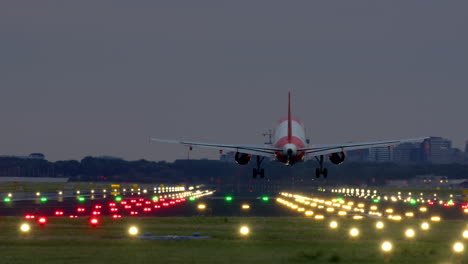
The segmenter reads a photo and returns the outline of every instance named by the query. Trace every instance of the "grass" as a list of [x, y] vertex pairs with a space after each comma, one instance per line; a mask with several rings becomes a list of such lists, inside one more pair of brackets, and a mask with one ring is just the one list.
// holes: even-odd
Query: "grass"
[[[466, 222], [459, 220], [445, 221], [432, 225], [431, 231], [424, 233], [418, 229], [420, 221], [411, 219], [401, 223], [386, 222], [386, 230], [378, 231], [373, 228], [375, 221], [370, 219], [359, 221], [347, 219], [339, 219], [339, 229], [332, 231], [328, 229], [328, 220], [318, 221], [301, 217], [180, 217], [126, 218], [115, 221], [109, 218], [102, 218], [103, 223], [96, 228], [89, 227], [84, 219], [51, 218], [47, 226], [41, 228], [35, 225], [30, 234], [20, 234], [18, 217], [1, 217], [0, 222], [0, 247], [1, 263], [221, 263], [381, 263], [385, 261], [380, 251], [380, 243], [384, 240], [391, 240], [394, 244], [394, 251], [390, 258], [390, 263], [453, 263], [454, 257], [451, 248], [454, 241], [461, 240], [461, 232], [466, 226]], [[127, 230], [131, 224], [139, 226], [141, 232], [150, 232], [155, 235], [190, 235], [196, 231], [213, 238], [205, 240], [177, 241], [142, 241], [128, 237]], [[404, 229], [411, 226], [417, 230], [417, 237], [412, 241], [406, 240], [403, 235]], [[251, 234], [248, 238], [239, 237], [238, 228], [244, 224], [250, 226]], [[348, 230], [352, 227], [360, 228], [362, 236], [355, 240], [348, 238]], [[468, 258], [461, 259], [459, 263], [468, 263]]]

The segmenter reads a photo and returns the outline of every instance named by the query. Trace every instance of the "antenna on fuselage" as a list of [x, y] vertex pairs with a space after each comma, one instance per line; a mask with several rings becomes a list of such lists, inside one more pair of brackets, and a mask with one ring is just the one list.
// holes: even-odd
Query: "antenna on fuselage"
[[290, 100], [291, 94], [289, 91], [288, 96], [288, 143], [291, 143], [292, 141], [292, 125], [291, 108], [291, 104]]

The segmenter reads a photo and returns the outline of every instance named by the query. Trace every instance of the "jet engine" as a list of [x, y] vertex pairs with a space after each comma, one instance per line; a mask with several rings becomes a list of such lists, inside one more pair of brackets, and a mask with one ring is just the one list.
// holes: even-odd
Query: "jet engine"
[[249, 163], [252, 157], [252, 155], [251, 154], [247, 154], [238, 152], [236, 152], [235, 156], [235, 160], [238, 164], [243, 165], [245, 165]]
[[334, 164], [340, 164], [344, 162], [345, 158], [345, 153], [343, 152], [336, 152], [338, 153], [334, 153], [327, 155], [329, 156], [329, 160]]

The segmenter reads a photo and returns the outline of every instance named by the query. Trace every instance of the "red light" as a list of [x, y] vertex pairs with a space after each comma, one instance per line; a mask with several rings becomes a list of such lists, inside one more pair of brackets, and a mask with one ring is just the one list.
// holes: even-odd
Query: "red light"
[[128, 203], [126, 201], [122, 201], [121, 203], [122, 205], [126, 205]]
[[170, 201], [170, 204], [175, 204], [175, 202], [174, 201]]
[[90, 223], [93, 227], [94, 226], [98, 225], [99, 221], [97, 218], [92, 218], [90, 219]]
[[155, 205], [154, 207], [155, 209], [159, 209], [161, 207], [159, 205]]
[[147, 207], [142, 210], [145, 212], [151, 212], [151, 208]]
[[181, 201], [184, 202], [187, 200], [185, 198], [181, 198]]
[[139, 201], [142, 202], [145, 200], [142, 198], [140, 198]]
[[138, 212], [136, 211], [131, 211], [130, 214], [133, 215], [138, 215]]
[[47, 219], [45, 217], [41, 217], [38, 219], [38, 223], [41, 225], [45, 225], [47, 223]]
[[95, 209], [101, 209], [103, 207], [100, 205], [95, 205]]
[[72, 219], [78, 218], [78, 216], [76, 215], [70, 215], [69, 218]]
[[79, 207], [77, 208], [77, 212], [84, 212], [85, 210], [85, 208]]
[[435, 204], [433, 201], [429, 201], [428, 204], [432, 206]]
[[109, 203], [109, 207], [115, 207], [117, 205], [114, 203]]
[[30, 220], [31, 219], [35, 219], [35, 216], [34, 215], [30, 215], [28, 214], [24, 216], [24, 218]]
[[117, 212], [118, 210], [118, 208], [110, 208], [110, 211], [113, 212]]
[[161, 198], [160, 201], [163, 202], [166, 200], [163, 198]]
[[127, 209], [131, 209], [133, 207], [131, 205], [127, 205], [123, 208]]
[[55, 213], [55, 216], [63, 216], [64, 214], [64, 212], [62, 211], [55, 211], [54, 215]]
[[133, 199], [129, 201], [132, 203], [136, 203], [136, 201], [137, 200]]
[[460, 207], [463, 209], [468, 209], [468, 203], [463, 205]]
[[136, 203], [137, 208], [138, 207], [142, 206], [142, 204], [140, 203]]
[[123, 216], [115, 214], [113, 215], [112, 216], [113, 219], [118, 219], [122, 217]]
[[145, 204], [147, 205], [151, 204], [151, 201], [146, 201]]
[[99, 215], [102, 213], [99, 211], [94, 211], [93, 210], [92, 215]]

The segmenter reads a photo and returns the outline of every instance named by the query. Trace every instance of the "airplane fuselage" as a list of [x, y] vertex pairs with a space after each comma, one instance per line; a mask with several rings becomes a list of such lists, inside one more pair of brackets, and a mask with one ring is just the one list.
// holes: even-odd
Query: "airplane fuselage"
[[288, 165], [292, 165], [293, 164], [304, 160], [305, 156], [305, 151], [298, 151], [298, 149], [306, 147], [305, 129], [301, 121], [297, 118], [291, 117], [291, 125], [289, 128], [288, 119], [287, 117], [278, 121], [276, 128], [274, 129], [273, 140], [273, 147], [283, 149], [274, 153], [277, 160]]

